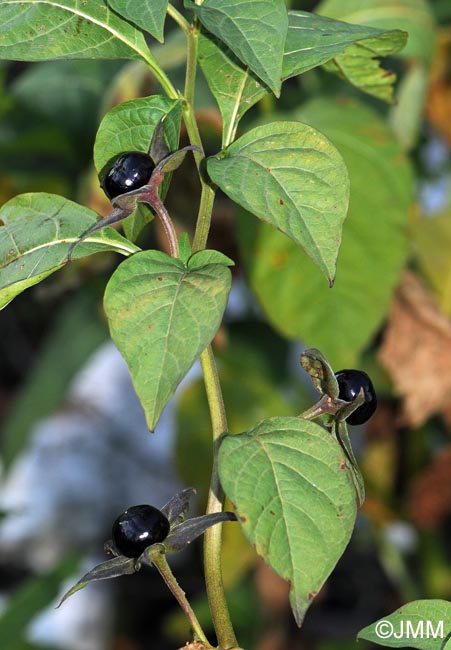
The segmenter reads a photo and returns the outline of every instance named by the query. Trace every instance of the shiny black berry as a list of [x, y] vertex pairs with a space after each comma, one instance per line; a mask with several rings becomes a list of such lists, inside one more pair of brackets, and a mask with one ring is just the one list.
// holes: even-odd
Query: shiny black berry
[[352, 425], [364, 424], [375, 412], [377, 405], [376, 393], [370, 378], [365, 372], [358, 370], [346, 369], [340, 371], [335, 374], [339, 388], [339, 398], [345, 401], [350, 402], [356, 398], [362, 387], [364, 392], [365, 402], [346, 418], [347, 422]]
[[106, 195], [111, 199], [119, 195], [139, 188], [147, 184], [154, 169], [155, 165], [151, 158], [148, 154], [141, 152], [128, 152], [120, 155], [106, 174], [101, 184]]
[[113, 525], [112, 532], [112, 539], [118, 551], [127, 557], [138, 558], [146, 548], [152, 544], [164, 541], [169, 532], [170, 526], [169, 522], [165, 515], [158, 509], [150, 505], [137, 505], [129, 508], [117, 518]]

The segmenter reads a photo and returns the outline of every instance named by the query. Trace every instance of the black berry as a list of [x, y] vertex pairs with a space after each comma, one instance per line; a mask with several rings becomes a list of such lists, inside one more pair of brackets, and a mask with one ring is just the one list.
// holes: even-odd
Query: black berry
[[113, 525], [112, 532], [112, 539], [118, 551], [127, 557], [139, 557], [148, 546], [155, 543], [162, 542], [167, 536], [169, 532], [170, 526], [169, 522], [165, 515], [158, 509], [150, 505], [137, 505], [129, 508], [117, 518]]
[[101, 184], [106, 195], [111, 199], [121, 194], [140, 188], [148, 182], [155, 167], [154, 163], [148, 154], [141, 152], [128, 152], [120, 155], [106, 174]]
[[350, 415], [346, 419], [349, 424], [356, 425], [365, 423], [375, 412], [377, 405], [377, 400], [374, 388], [370, 378], [365, 372], [358, 370], [347, 369], [339, 371], [335, 375], [339, 388], [339, 398], [345, 401], [350, 402], [356, 398], [362, 388], [364, 392], [365, 402]]

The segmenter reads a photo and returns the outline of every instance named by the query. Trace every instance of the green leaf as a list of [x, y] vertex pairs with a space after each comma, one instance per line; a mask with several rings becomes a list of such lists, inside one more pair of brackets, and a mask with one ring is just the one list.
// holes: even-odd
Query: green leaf
[[182, 232], [179, 237], [178, 244], [178, 256], [181, 261], [186, 265], [192, 254], [191, 244], [189, 238], [188, 232]]
[[0, 58], [29, 61], [77, 58], [82, 59], [137, 59], [142, 58], [155, 67], [156, 63], [149, 51], [142, 33], [128, 22], [124, 20], [109, 8], [109, 3], [104, 0], [90, 0], [86, 2], [75, 0], [61, 0], [57, 3], [52, 0], [0, 0], [0, 11], [2, 15], [2, 22], [0, 26]]
[[213, 180], [229, 197], [264, 221], [268, 222], [286, 234], [310, 256], [332, 283], [335, 274], [336, 261], [341, 240], [341, 230], [348, 206], [349, 182], [346, 167], [341, 156], [331, 142], [321, 133], [315, 129], [299, 122], [273, 122], [250, 131], [236, 141], [217, 158], [209, 158], [207, 162], [208, 172]]
[[361, 0], [357, 3], [353, 0], [324, 0], [316, 10], [319, 14], [351, 23], [362, 24], [385, 30], [396, 29], [400, 28], [408, 32], [408, 41], [402, 52], [402, 56], [408, 58], [419, 58], [426, 62], [430, 60], [435, 48], [435, 29], [433, 12], [427, 0]]
[[280, 92], [284, 46], [288, 25], [287, 11], [283, 0], [206, 0], [199, 6], [185, 0], [185, 5], [192, 9], [206, 29], [227, 45], [241, 62], [251, 70], [278, 96]]
[[373, 38], [368, 38], [349, 47], [343, 52], [324, 65], [327, 70], [337, 74], [357, 88], [370, 95], [389, 103], [394, 103], [393, 88], [396, 78], [395, 74], [382, 68], [379, 62], [375, 57], [392, 55], [403, 48], [407, 40], [407, 33], [399, 30], [392, 30], [380, 34]]
[[[352, 25], [307, 12], [292, 11], [288, 13], [289, 23], [283, 59], [282, 78], [284, 80], [303, 73], [317, 66], [335, 59], [334, 68], [342, 66], [349, 70], [351, 84], [359, 82], [360, 89], [366, 91], [372, 90], [369, 83], [376, 80], [376, 88], [381, 82], [385, 92], [391, 92], [393, 77], [380, 69], [372, 57], [377, 56], [384, 56], [400, 49], [405, 44], [406, 34], [397, 30], [382, 30], [359, 25]], [[243, 114], [267, 93], [267, 89], [249, 69], [245, 67], [232, 52], [211, 35], [201, 33], [199, 37], [199, 63], [220, 109], [223, 121], [223, 145], [232, 142], [238, 124]], [[352, 64], [358, 60], [360, 68], [354, 72]], [[362, 81], [355, 78], [357, 72], [363, 76]], [[343, 53], [343, 64], [340, 57]]]
[[451, 634], [451, 603], [444, 600], [432, 599], [412, 601], [401, 607], [391, 614], [364, 628], [359, 632], [357, 638], [367, 640], [386, 647], [395, 648], [407, 647], [422, 650], [444, 650], [449, 647], [449, 638]]
[[351, 51], [356, 44], [363, 49], [368, 48], [367, 57], [376, 56], [385, 56], [403, 47], [407, 38], [407, 34], [398, 30], [391, 30], [377, 29], [363, 25], [355, 25], [306, 12], [292, 10], [289, 14], [289, 26], [285, 48], [285, 53], [283, 63], [283, 75], [284, 79], [303, 73], [317, 66], [339, 57], [342, 53]]
[[[16, 196], [0, 208], [0, 308], [9, 303], [13, 298], [26, 289], [36, 284], [61, 267], [67, 262], [67, 256], [70, 245], [90, 226], [97, 221], [98, 214], [61, 196], [42, 193], [29, 193]], [[111, 250], [128, 256], [140, 249], [121, 236], [111, 227], [94, 233], [75, 249], [73, 258], [80, 258], [100, 251]]]
[[227, 266], [234, 266], [234, 261], [219, 251], [208, 249], [204, 249], [195, 253], [189, 258], [188, 265], [191, 271], [199, 269], [210, 264], [219, 264]]
[[162, 43], [164, 39], [164, 26], [166, 15], [168, 0], [151, 0], [150, 2], [138, 3], [134, 0], [110, 0], [110, 4], [112, 8], [127, 20], [134, 23], [143, 30], [147, 31]]
[[80, 558], [74, 554], [65, 558], [55, 567], [43, 575], [31, 579], [14, 594], [0, 616], [0, 637], [2, 641], [2, 650], [15, 649], [19, 640], [23, 638], [27, 626], [34, 616], [47, 606], [56, 598], [62, 582], [76, 571]]
[[391, 298], [407, 256], [405, 227], [412, 198], [413, 181], [410, 165], [388, 127], [374, 111], [356, 102], [333, 102], [329, 99], [319, 99], [306, 104], [299, 113], [301, 117], [327, 134], [343, 156], [351, 178], [351, 192], [349, 213], [344, 226], [336, 280], [332, 291], [325, 287], [321, 276], [306, 258], [300, 256], [293, 243], [270, 228], [255, 225], [250, 217], [240, 219], [241, 245], [251, 284], [272, 324], [287, 337], [301, 340], [326, 352], [329, 361], [334, 368], [354, 367], [360, 354], [386, 317]]
[[224, 264], [206, 264], [192, 269], [181, 261], [158, 251], [144, 251], [121, 264], [110, 279], [106, 289], [104, 301], [112, 337], [128, 364], [136, 391], [144, 408], [149, 428], [153, 431], [163, 408], [174, 392], [177, 386], [206, 346], [210, 343], [218, 328], [224, 311], [231, 282], [231, 273]]
[[232, 51], [225, 47], [211, 35], [200, 33], [199, 39], [198, 62], [205, 76], [210, 89], [216, 100], [222, 116], [223, 124], [223, 147], [233, 141], [238, 124], [244, 113], [248, 110], [268, 92], [267, 88], [261, 84], [253, 72], [242, 64]]
[[94, 163], [98, 173], [102, 172], [106, 165], [110, 164], [122, 153], [129, 151], [136, 151], [149, 152], [153, 134], [158, 123], [164, 116], [163, 126], [164, 132], [169, 148], [173, 151], [178, 148], [181, 117], [181, 106], [179, 100], [171, 100], [158, 95], [126, 101], [112, 108], [104, 117], [99, 127], [94, 146]]
[[245, 534], [265, 561], [282, 577], [291, 583], [290, 601], [298, 626], [302, 623], [305, 613], [347, 546], [352, 532], [356, 514], [355, 493], [352, 478], [341, 447], [324, 428], [314, 423], [291, 417], [266, 419], [244, 434], [224, 437], [219, 450], [219, 465], [220, 479], [227, 496], [233, 503]]
[[154, 215], [149, 205], [142, 203], [137, 203], [135, 210], [127, 217], [122, 222], [122, 226], [124, 234], [129, 241], [136, 242], [138, 238], [145, 226], [153, 221]]

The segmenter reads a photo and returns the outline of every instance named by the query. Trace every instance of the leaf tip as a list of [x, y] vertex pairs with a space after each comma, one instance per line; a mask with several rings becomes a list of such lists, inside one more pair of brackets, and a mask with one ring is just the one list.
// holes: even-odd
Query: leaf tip
[[153, 434], [155, 431], [156, 425], [158, 424], [159, 418], [161, 414], [161, 410], [155, 413], [150, 409], [146, 411], [146, 420], [149, 432], [149, 433]]
[[[301, 628], [304, 621], [306, 611], [308, 606], [303, 608], [292, 605], [291, 607], [296, 625], [300, 628]], [[311, 602], [316, 595], [316, 592], [315, 595], [311, 597], [311, 594], [309, 594], [309, 601]], [[292, 588], [291, 583], [289, 580], [288, 582], [290, 585], [290, 591]]]

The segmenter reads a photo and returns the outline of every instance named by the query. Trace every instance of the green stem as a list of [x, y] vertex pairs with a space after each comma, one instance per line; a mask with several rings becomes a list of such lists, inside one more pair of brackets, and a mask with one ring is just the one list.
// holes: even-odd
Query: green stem
[[195, 85], [197, 69], [197, 61], [198, 39], [199, 27], [196, 20], [189, 27], [187, 34], [187, 60], [185, 78], [185, 92], [184, 96], [187, 103], [192, 107], [194, 104]]
[[198, 25], [195, 23], [187, 34], [187, 62], [185, 82], [185, 93], [184, 120], [191, 144], [198, 146], [203, 153], [193, 152], [199, 172], [201, 187], [201, 196], [193, 244], [193, 252], [204, 249], [206, 245], [211, 222], [211, 218], [215, 194], [215, 190], [205, 179], [201, 169], [201, 163], [205, 156], [203, 146], [194, 112], [194, 96], [197, 65], [198, 34], [199, 32]]
[[[221, 560], [222, 525], [217, 525], [206, 530], [204, 538], [204, 564], [208, 598], [214, 625], [220, 648], [224, 650], [236, 647], [237, 642], [229, 614], [223, 586]], [[200, 358], [203, 372], [212, 425], [214, 455], [212, 472], [207, 504], [207, 514], [222, 511], [224, 496], [219, 479], [217, 461], [217, 455], [220, 435], [228, 430], [224, 404], [217, 369], [211, 346], [209, 346], [202, 354]]]
[[[194, 111], [194, 97], [197, 66], [197, 53], [199, 28], [196, 20], [187, 33], [187, 63], [185, 80], [183, 117], [191, 144], [200, 148], [203, 153], [195, 152], [194, 154], [199, 173], [202, 190], [193, 244], [193, 251], [205, 249], [210, 227], [215, 191], [206, 181], [202, 173], [201, 164], [204, 157], [204, 151]], [[222, 525], [217, 525], [206, 530], [204, 538], [204, 561], [207, 592], [213, 621], [220, 649], [225, 650], [237, 647], [237, 642], [228, 610], [223, 586], [221, 561]], [[214, 448], [213, 466], [206, 513], [222, 512], [224, 495], [219, 480], [217, 465], [217, 456], [219, 436], [228, 429], [220, 384], [214, 357], [210, 345], [200, 356], [212, 424]], [[195, 3], [200, 4], [200, 0]]]
[[171, 570], [169, 566], [163, 549], [156, 545], [150, 553], [150, 559], [159, 572], [171, 592], [174, 596], [187, 617], [194, 632], [197, 637], [203, 644], [207, 648], [214, 648], [209, 642], [197, 618], [186, 597], [185, 593], [181, 588]]
[[215, 197], [215, 192], [213, 188], [206, 183], [202, 183], [202, 190], [195, 233], [192, 248], [194, 252], [204, 249], [206, 247], [208, 236], [210, 230], [212, 210]]
[[170, 4], [168, 4], [167, 8], [167, 12], [170, 17], [177, 23], [186, 34], [190, 31], [190, 25], [183, 16], [175, 7]]
[[201, 161], [204, 157], [204, 151], [203, 146], [194, 112], [194, 100], [197, 65], [198, 36], [199, 30], [197, 22], [194, 22], [187, 33], [187, 59], [185, 79], [183, 117], [191, 144], [199, 147], [202, 153], [198, 152], [194, 152], [196, 163], [199, 169]]

